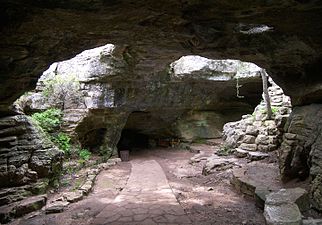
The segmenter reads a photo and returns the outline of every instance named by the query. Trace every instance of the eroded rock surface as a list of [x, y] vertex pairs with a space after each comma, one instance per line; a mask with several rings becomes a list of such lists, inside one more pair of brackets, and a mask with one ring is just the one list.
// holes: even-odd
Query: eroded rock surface
[[31, 183], [35, 183], [37, 179], [49, 177], [55, 173], [55, 170], [61, 166], [62, 158], [62, 152], [55, 147], [47, 138], [44, 133], [35, 126], [29, 117], [22, 115], [7, 117], [0, 119], [0, 139], [1, 145], [0, 150], [1, 154], [0, 165], [1, 170], [0, 177], [0, 187], [19, 186]]
[[[4, 113], [9, 113], [7, 107], [19, 96], [25, 91], [32, 89], [41, 73], [53, 62], [66, 59], [86, 49], [109, 43], [114, 43], [118, 45], [126, 45], [138, 52], [139, 65], [134, 69], [139, 74], [151, 74], [160, 72], [168, 64], [183, 55], [196, 54], [212, 58], [222, 59], [227, 58], [253, 62], [264, 67], [287, 92], [297, 104], [313, 103], [321, 100], [321, 78], [316, 71], [321, 71], [321, 48], [322, 44], [321, 33], [321, 1], [298, 1], [290, 0], [276, 1], [241, 1], [229, 0], [181, 1], [166, 0], [160, 1], [141, 1], [137, 2], [125, 1], [108, 1], [98, 0], [94, 2], [90, 1], [32, 1], [31, 5], [18, 0], [5, 0], [2, 7], [1, 39], [1, 69], [2, 81], [0, 111]], [[287, 14], [289, 19], [284, 20]]]
[[63, 153], [55, 147], [42, 130], [39, 130], [28, 116], [21, 115], [5, 117], [0, 119], [0, 189], [0, 213], [1, 217], [0, 222], [7, 222], [12, 216], [20, 216], [40, 208], [45, 204], [46, 200], [42, 196], [29, 199], [27, 197], [34, 195], [45, 193], [47, 188], [49, 179], [56, 175], [61, 170]]
[[268, 194], [265, 202], [264, 215], [266, 220], [266, 224], [271, 225], [297, 224], [299, 225], [303, 224], [302, 221], [302, 217], [301, 212], [305, 211], [305, 210], [309, 209], [309, 200], [307, 191], [301, 188], [294, 188], [292, 189], [282, 189], [276, 192]]
[[311, 197], [315, 208], [322, 210], [321, 180], [322, 168], [322, 154], [321, 156], [322, 148], [322, 105], [318, 104], [313, 104], [307, 106], [295, 107], [285, 128], [286, 129], [281, 146], [278, 151], [279, 151], [280, 168], [283, 178], [286, 179], [297, 177], [304, 179], [311, 175], [312, 178], [312, 184]]
[[[221, 128], [225, 122], [240, 115], [242, 111], [247, 111], [252, 109], [259, 97], [261, 86], [260, 72], [262, 69], [254, 64], [237, 60], [213, 60], [193, 55], [182, 57], [168, 66], [162, 73], [145, 77], [139, 76], [133, 72], [135, 57], [131, 52], [120, 52], [120, 47], [109, 44], [104, 46], [82, 52], [73, 59], [53, 64], [43, 75], [38, 82], [35, 92], [27, 94], [18, 100], [16, 106], [17, 111], [30, 112], [52, 107], [61, 108], [64, 112], [64, 130], [76, 138], [86, 147], [104, 149], [114, 149], [120, 138], [122, 129], [134, 131], [152, 138], [175, 137], [188, 141], [203, 138], [217, 138], [221, 136]], [[236, 84], [244, 86], [239, 88], [239, 94], [245, 98], [238, 98], [236, 92]], [[96, 141], [100, 134], [102, 140]], [[235, 111], [231, 112], [232, 107]]]

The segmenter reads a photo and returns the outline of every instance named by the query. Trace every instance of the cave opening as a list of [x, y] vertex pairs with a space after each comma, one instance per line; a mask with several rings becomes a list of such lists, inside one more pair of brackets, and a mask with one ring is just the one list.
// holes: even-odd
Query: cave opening
[[82, 143], [82, 148], [88, 149], [89, 150], [94, 153], [99, 153], [100, 147], [102, 145], [107, 129], [105, 128], [100, 128], [92, 130], [89, 131], [81, 137], [79, 139], [80, 143]]
[[152, 149], [155, 147], [171, 147], [171, 142], [176, 136], [174, 131], [171, 126], [175, 120], [177, 116], [173, 116], [173, 118], [169, 119], [169, 113], [167, 112], [154, 111], [150, 112], [144, 111], [134, 111], [128, 116], [127, 121], [121, 133], [119, 141], [117, 145], [118, 152], [124, 150], [128, 150], [132, 153], [137, 152], [141, 150], [148, 149]]
[[117, 147], [119, 151], [124, 150], [129, 150], [131, 151], [137, 149], [144, 149], [149, 148], [149, 137], [146, 135], [141, 133], [137, 130], [131, 129], [123, 129], [121, 135], [119, 142], [118, 141]]

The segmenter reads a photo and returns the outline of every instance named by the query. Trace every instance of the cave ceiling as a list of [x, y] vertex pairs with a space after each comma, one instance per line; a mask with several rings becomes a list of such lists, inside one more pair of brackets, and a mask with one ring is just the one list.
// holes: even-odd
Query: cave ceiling
[[32, 0], [28, 1], [16, 0], [4, 0], [1, 4], [1, 26], [0, 49], [1, 53], [0, 76], [0, 115], [9, 114], [8, 106], [20, 95], [29, 90], [33, 89], [42, 72], [53, 62], [71, 58], [81, 51], [109, 43], [121, 46], [135, 55], [136, 62], [133, 72], [139, 76], [148, 76], [164, 71], [171, 62], [184, 55], [198, 55], [215, 59], [237, 59], [253, 62], [266, 69], [273, 78], [291, 97], [293, 105], [301, 105], [322, 101], [322, 78], [321, 74], [322, 64], [322, 1], [298, 0], [189, 0], [134, 1], [104, 0]]

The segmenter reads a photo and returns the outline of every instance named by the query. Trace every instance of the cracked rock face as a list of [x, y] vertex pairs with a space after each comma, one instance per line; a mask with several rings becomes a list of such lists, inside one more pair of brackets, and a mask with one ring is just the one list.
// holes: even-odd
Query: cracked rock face
[[36, 128], [31, 120], [27, 116], [21, 115], [16, 116], [6, 117], [0, 119], [0, 152], [1, 156], [0, 165], [1, 170], [0, 175], [0, 187], [19, 186], [34, 183], [40, 178], [50, 177], [57, 169], [61, 167], [62, 157], [63, 153], [59, 150], [46, 138], [44, 133]]
[[280, 168], [282, 177], [287, 180], [287, 179], [297, 177], [304, 179], [310, 176], [312, 180], [311, 195], [312, 202], [314, 207], [322, 212], [322, 201], [321, 188], [322, 182], [321, 178], [322, 172], [322, 129], [322, 104], [313, 104], [308, 106], [296, 107], [294, 108], [285, 127], [285, 132], [283, 136], [283, 142], [278, 150], [279, 154]]
[[[52, 107], [60, 108], [64, 111], [65, 131], [76, 137], [84, 144], [92, 139], [89, 135], [93, 134], [99, 135], [92, 131], [103, 132], [102, 137], [104, 141], [98, 145], [114, 148], [119, 140], [121, 129], [134, 130], [139, 133], [153, 138], [176, 137], [189, 141], [200, 138], [213, 138], [221, 136], [221, 128], [226, 121], [236, 118], [243, 112], [250, 111], [259, 100], [261, 91], [261, 81], [260, 74], [261, 68], [252, 63], [244, 62], [237, 60], [213, 60], [193, 55], [182, 57], [165, 68], [161, 73], [148, 77], [141, 77], [132, 72], [136, 60], [133, 53], [124, 51], [117, 46], [108, 44], [104, 46], [85, 51], [70, 60], [54, 63], [43, 75], [39, 80], [35, 91], [24, 96], [16, 102], [15, 106], [17, 111], [36, 111]], [[239, 99], [236, 95], [236, 87], [237, 83], [239, 94], [244, 97]]]

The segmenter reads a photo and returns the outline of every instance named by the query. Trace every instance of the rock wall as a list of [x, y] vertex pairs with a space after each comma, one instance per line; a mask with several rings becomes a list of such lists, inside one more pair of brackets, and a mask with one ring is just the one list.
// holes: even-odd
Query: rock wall
[[240, 121], [232, 122], [225, 124], [223, 128], [223, 136], [225, 143], [228, 147], [237, 148], [248, 151], [257, 151], [266, 152], [276, 150], [280, 144], [283, 131], [283, 127], [291, 111], [291, 105], [290, 98], [284, 95], [283, 90], [270, 79], [269, 80], [270, 86], [268, 90], [270, 97], [273, 114], [273, 118], [271, 120], [267, 120], [267, 115], [266, 104], [264, 100], [256, 107], [252, 115], [244, 115]]
[[284, 179], [299, 177], [304, 179], [310, 176], [312, 180], [311, 197], [314, 207], [321, 211], [322, 211], [322, 179], [321, 181], [322, 173], [322, 104], [314, 104], [300, 107], [294, 107], [293, 110], [285, 127], [285, 132], [283, 136], [283, 141], [278, 151], [279, 152], [280, 168], [281, 174]]
[[49, 178], [55, 175], [61, 168], [63, 153], [59, 150], [50, 142], [42, 131], [37, 129], [35, 125], [29, 117], [21, 115], [0, 118], [0, 189], [0, 206], [17, 200], [21, 200], [28, 195], [35, 194], [40, 189], [45, 190], [48, 182], [41, 183], [41, 178]]
[[[37, 111], [56, 106], [64, 111], [64, 122], [63, 129], [87, 147], [95, 143], [88, 144], [85, 140], [93, 140], [90, 133], [104, 132], [102, 136], [104, 140], [100, 144], [100, 149], [115, 149], [123, 128], [135, 130], [152, 138], [175, 137], [188, 141], [203, 138], [213, 138], [221, 136], [221, 127], [225, 122], [238, 117], [244, 112], [250, 112], [260, 99], [261, 87], [260, 68], [254, 64], [237, 60], [213, 60], [198, 56], [185, 56], [165, 67], [161, 73], [141, 76], [132, 72], [136, 64], [135, 53], [114, 45], [110, 44], [104, 46], [85, 51], [70, 60], [54, 63], [41, 77], [34, 92], [29, 93], [18, 100], [15, 105], [16, 110], [22, 112], [30, 112]], [[240, 85], [237, 93], [236, 84]]]

